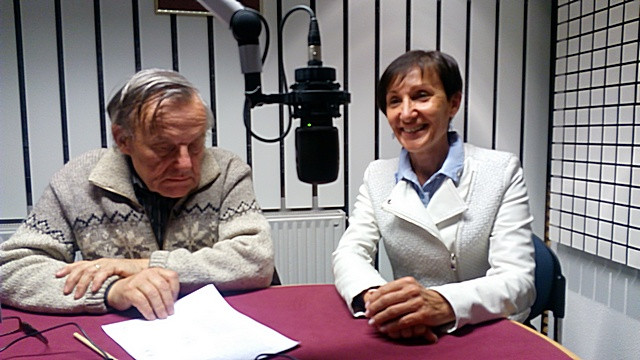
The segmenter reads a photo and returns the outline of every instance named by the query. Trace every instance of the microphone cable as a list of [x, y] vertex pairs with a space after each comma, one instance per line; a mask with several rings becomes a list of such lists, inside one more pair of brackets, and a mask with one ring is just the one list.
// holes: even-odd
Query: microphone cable
[[[111, 358], [107, 353], [94, 342], [91, 339], [80, 325], [74, 322], [67, 322], [47, 328], [43, 330], [30, 330], [27, 334], [15, 339], [0, 349], [0, 353], [4, 351], [13, 345], [27, 338], [36, 336], [44, 333], [50, 331], [67, 326], [75, 326], [82, 334], [86, 338], [88, 342], [92, 344], [104, 360], [110, 360]], [[20, 320], [21, 323], [26, 324]]]
[[[245, 97], [243, 109], [243, 115], [244, 125], [246, 129], [253, 138], [266, 143], [274, 143], [283, 140], [289, 133], [292, 127], [293, 121], [293, 114], [292, 105], [287, 105], [288, 109], [288, 122], [285, 131], [275, 138], [265, 138], [255, 133], [251, 128], [251, 113], [252, 105], [248, 97]], [[297, 11], [306, 11], [310, 17], [310, 21], [315, 22], [316, 20], [315, 12], [310, 7], [303, 5], [299, 5], [290, 9], [285, 15], [282, 20], [279, 31], [283, 35], [285, 24], [290, 15]], [[284, 66], [284, 55], [278, 62], [278, 69], [281, 76], [279, 83], [282, 87], [285, 94], [289, 93]], [[265, 28], [265, 34], [266, 38], [265, 43], [265, 48], [263, 53], [262, 62], [264, 64], [268, 52], [269, 40], [269, 30], [267, 22], [261, 14], [256, 12]], [[255, 90], [260, 91], [260, 89]]]

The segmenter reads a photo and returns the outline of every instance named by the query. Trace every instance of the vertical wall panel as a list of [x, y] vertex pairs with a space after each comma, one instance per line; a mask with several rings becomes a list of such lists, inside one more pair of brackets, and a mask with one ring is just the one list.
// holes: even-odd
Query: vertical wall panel
[[498, 45], [497, 87], [496, 128], [496, 149], [512, 152], [518, 156], [520, 147], [520, 137], [515, 135], [520, 134], [521, 129], [520, 122], [516, 120], [521, 118], [522, 100], [522, 65], [523, 43], [524, 17], [524, 1], [504, 1], [500, 2]]
[[[321, 1], [317, 2], [316, 15], [321, 23], [319, 24], [322, 38], [322, 55], [323, 65], [336, 69], [336, 81], [341, 84], [341, 89], [344, 89], [343, 50], [343, 11], [342, 0], [332, 0], [330, 1]], [[339, 143], [340, 149], [339, 170], [337, 180], [329, 184], [318, 186], [318, 205], [321, 207], [342, 207], [344, 204], [344, 164], [343, 151], [344, 143], [340, 140]], [[341, 116], [333, 120], [333, 124], [339, 130], [339, 139], [344, 138], [344, 118]], [[340, 111], [342, 116], [347, 106], [341, 106]]]
[[156, 68], [173, 69], [170, 15], [155, 15], [155, 9], [154, 0], [137, 0], [139, 9], [140, 37], [140, 44], [141, 64], [143, 69], [148, 68]]
[[495, 0], [476, 0], [471, 3], [471, 24], [469, 44], [470, 48], [468, 60], [470, 64], [468, 83], [468, 128], [467, 141], [481, 147], [491, 148], [492, 144], [493, 116], [494, 61], [495, 41], [496, 5]]
[[[262, 142], [252, 138], [252, 165], [255, 191], [261, 207], [264, 209], [279, 209], [281, 205], [280, 166], [280, 146], [279, 142], [271, 143]], [[252, 118], [253, 128], [256, 133], [269, 138], [274, 138], [278, 136], [279, 126], [279, 111], [277, 105], [268, 105], [253, 110]], [[242, 126], [242, 114], [238, 113], [232, 120], [236, 122], [238, 126]], [[292, 127], [291, 135], [295, 129]], [[275, 93], [275, 90], [268, 93]], [[277, 74], [277, 70], [273, 73]]]
[[375, 115], [377, 111], [375, 103], [375, 36], [364, 36], [360, 34], [373, 34], [375, 30], [375, 0], [352, 0], [348, 2], [349, 12], [349, 42], [348, 46], [349, 52], [349, 71], [350, 77], [349, 90], [351, 94], [351, 102], [349, 106], [349, 132], [348, 136], [350, 156], [348, 165], [350, 170], [349, 182], [350, 186], [349, 201], [347, 207], [349, 211], [353, 210], [353, 205], [358, 194], [358, 190], [362, 182], [365, 169], [369, 162], [374, 160], [375, 138], [374, 129]]
[[[436, 49], [437, 41], [437, 0], [411, 0], [411, 25], [410, 34], [411, 44], [410, 48], [414, 49], [431, 50]], [[459, 14], [456, 23], [459, 26]]]
[[[379, 73], [378, 77], [382, 75], [387, 66], [397, 57], [406, 52], [407, 45], [406, 42], [407, 24], [406, 13], [406, 2], [396, 2], [380, 1], [380, 17], [379, 62]], [[382, 112], [378, 110], [379, 122], [379, 135], [378, 140], [379, 158], [384, 159], [398, 157], [401, 147], [389, 125], [388, 120]], [[378, 261], [378, 268], [384, 279], [393, 279], [391, 266], [383, 242], [380, 242], [379, 246]]]
[[41, 195], [50, 178], [63, 164], [62, 136], [57, 61], [56, 32], [53, 2], [21, 1], [25, 75], [27, 99], [27, 112], [29, 132], [29, 143], [31, 166], [32, 185], [34, 204]]
[[69, 157], [73, 158], [87, 151], [101, 146], [100, 121], [100, 112], [98, 88], [97, 64], [95, 46], [95, 29], [93, 13], [93, 3], [88, 3], [84, 0], [66, 0], [61, 3], [63, 38], [64, 67], [66, 96], [67, 124], [69, 142]]
[[[123, 86], [127, 79], [135, 73], [135, 54], [133, 32], [133, 23], [131, 1], [123, 0], [100, 1], [102, 47], [105, 106], [118, 89]], [[110, 122], [108, 118], [106, 120], [108, 145], [113, 143], [110, 128]]]
[[528, 1], [528, 21], [527, 19], [525, 98], [524, 103], [523, 154], [522, 163], [529, 195], [532, 214], [534, 218], [533, 229], [535, 234], [542, 236], [545, 231], [545, 217], [547, 177], [547, 155], [549, 119], [549, 87], [547, 79], [550, 75], [549, 65], [550, 53], [549, 43], [551, 24], [551, 3], [546, 1]]
[[[236, 94], [244, 94], [244, 81], [241, 73], [237, 48], [237, 43], [226, 25], [214, 18], [214, 47], [219, 50], [215, 52], [215, 82], [217, 117], [218, 146], [230, 150], [246, 160], [246, 144], [245, 129], [241, 121], [241, 117], [243, 105], [243, 96]], [[221, 49], [228, 49], [227, 51]]]
[[[380, 35], [379, 54], [380, 62], [379, 75], [380, 77], [388, 65], [396, 58], [406, 52], [406, 2], [402, 1], [391, 2], [387, 1], [380, 1]], [[395, 138], [386, 118], [383, 113], [379, 111], [379, 157], [383, 159], [397, 157], [401, 148], [399, 143]]]
[[[181, 16], [176, 19], [177, 56], [179, 60], [179, 71], [183, 75], [199, 90], [202, 97], [207, 106], [211, 107], [210, 75], [209, 62], [208, 25], [206, 16]], [[211, 135], [211, 130], [207, 134], [206, 144], [212, 144]], [[216, 123], [214, 118], [214, 128]]]
[[[459, 66], [460, 72], [464, 78], [466, 62], [466, 31], [464, 30], [466, 26], [465, 22], [467, 10], [467, 0], [450, 0], [448, 1], [442, 1], [441, 30], [441, 50], [449, 54], [455, 58]], [[453, 127], [458, 131], [461, 136], [464, 136], [464, 96], [459, 110], [452, 120]]]
[[[209, 68], [208, 63], [209, 59], [207, 37], [207, 18], [204, 16], [181, 16], [177, 18], [177, 33], [178, 53], [180, 72], [184, 76], [197, 87], [206, 103], [210, 106]], [[169, 17], [165, 14], [164, 17]]]
[[[263, 142], [252, 138], [252, 165], [256, 195], [263, 209], [279, 209], [281, 205], [281, 171], [280, 142], [270, 143]], [[278, 83], [278, 70], [277, 1], [263, 2], [261, 10], [269, 25], [270, 37], [270, 44], [267, 57], [263, 65], [262, 78], [263, 94], [274, 94], [279, 92]], [[274, 139], [280, 135], [280, 106], [275, 103], [254, 108], [252, 112], [252, 127], [254, 132], [263, 138]], [[288, 111], [284, 107], [283, 114], [283, 131], [285, 130], [288, 119]], [[239, 111], [233, 121], [240, 125], [243, 121], [242, 115]], [[261, 49], [265, 47], [265, 33], [260, 39]], [[292, 126], [291, 132], [295, 131]]]
[[18, 67], [13, 2], [9, 1], [0, 1], [0, 51], [3, 55], [0, 64], [0, 108], [2, 112], [0, 120], [0, 172], [0, 219], [20, 219], [26, 217], [27, 207], [23, 157], [20, 106], [20, 98], [18, 82]]

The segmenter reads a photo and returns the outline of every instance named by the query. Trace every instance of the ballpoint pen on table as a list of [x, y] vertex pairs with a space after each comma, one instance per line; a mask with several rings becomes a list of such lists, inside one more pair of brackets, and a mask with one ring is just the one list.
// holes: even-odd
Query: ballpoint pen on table
[[106, 356], [107, 359], [113, 360], [117, 360], [117, 358], [116, 358], [107, 352], [99, 349], [86, 338], [80, 334], [76, 332], [73, 333], [74, 337], [80, 341], [85, 345], [94, 351], [102, 356]]

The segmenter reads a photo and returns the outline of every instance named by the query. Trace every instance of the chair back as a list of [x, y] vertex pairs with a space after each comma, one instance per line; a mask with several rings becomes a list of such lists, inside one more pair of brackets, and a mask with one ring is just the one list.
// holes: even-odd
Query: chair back
[[560, 324], [559, 319], [564, 318], [565, 310], [566, 280], [562, 273], [561, 265], [555, 253], [537, 236], [533, 233], [532, 237], [535, 250], [535, 264], [536, 262], [535, 275], [536, 299], [531, 309], [530, 315], [526, 321], [528, 323], [534, 318], [540, 315], [546, 310], [552, 311], [554, 318], [554, 339], [558, 341], [560, 336], [559, 331]]

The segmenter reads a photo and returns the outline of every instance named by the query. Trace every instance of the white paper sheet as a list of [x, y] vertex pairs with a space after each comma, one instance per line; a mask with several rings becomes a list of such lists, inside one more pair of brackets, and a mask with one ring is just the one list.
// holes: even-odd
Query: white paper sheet
[[253, 359], [261, 353], [278, 353], [294, 347], [299, 343], [233, 309], [224, 299], [213, 285], [208, 285], [180, 299], [175, 303], [174, 314], [168, 318], [150, 321], [139, 319], [128, 320], [102, 326], [103, 330], [135, 359], [225, 359]]

